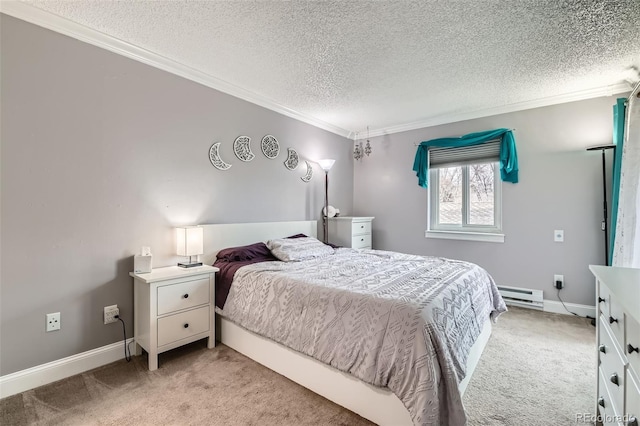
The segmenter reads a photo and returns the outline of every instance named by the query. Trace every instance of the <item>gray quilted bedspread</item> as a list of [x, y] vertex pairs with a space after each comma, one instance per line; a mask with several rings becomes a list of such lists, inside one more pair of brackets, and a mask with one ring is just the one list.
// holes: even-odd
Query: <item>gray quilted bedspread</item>
[[464, 378], [467, 357], [487, 318], [495, 318], [507, 309], [493, 280], [485, 270], [475, 264], [442, 258], [426, 257], [374, 250], [337, 249], [333, 256], [297, 262], [265, 262], [242, 267], [236, 272], [229, 296], [222, 312], [225, 317], [249, 330], [262, 335], [350, 374], [370, 384], [390, 389], [406, 406], [415, 425], [462, 425], [467, 422], [457, 383]]

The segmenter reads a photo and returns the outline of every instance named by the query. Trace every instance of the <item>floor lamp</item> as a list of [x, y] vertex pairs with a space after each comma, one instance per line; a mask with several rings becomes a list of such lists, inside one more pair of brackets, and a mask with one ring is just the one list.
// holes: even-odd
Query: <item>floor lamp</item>
[[325, 199], [323, 213], [322, 212], [323, 220], [323, 226], [324, 236], [323, 241], [325, 244], [328, 243], [328, 216], [327, 218], [328, 210], [328, 175], [329, 171], [335, 162], [335, 159], [323, 159], [318, 161], [318, 163], [325, 173]]
[[610, 145], [605, 145], [588, 148], [587, 151], [593, 151], [600, 150], [602, 154], [602, 165], [603, 187], [603, 219], [601, 224], [601, 228], [604, 233], [605, 243], [605, 266], [609, 265], [609, 246], [608, 223], [607, 191], [606, 166], [606, 161], [605, 163], [606, 156], [605, 154], [607, 149], [615, 149], [615, 145], [609, 144]]

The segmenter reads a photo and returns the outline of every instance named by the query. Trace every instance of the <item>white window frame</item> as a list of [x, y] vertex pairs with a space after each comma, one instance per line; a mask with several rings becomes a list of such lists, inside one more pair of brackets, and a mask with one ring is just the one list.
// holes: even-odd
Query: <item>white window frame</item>
[[469, 204], [469, 195], [470, 188], [468, 170], [468, 165], [488, 163], [486, 160], [462, 164], [452, 164], [447, 167], [462, 167], [463, 196], [462, 201], [462, 214], [463, 224], [459, 225], [438, 223], [439, 209], [439, 177], [438, 168], [429, 169], [429, 180], [428, 224], [428, 228], [425, 234], [425, 238], [434, 238], [460, 240], [492, 242], [504, 243], [504, 236], [502, 229], [502, 182], [500, 178], [500, 167], [497, 161], [493, 162], [494, 170], [494, 225], [474, 225], [468, 224], [470, 211]]

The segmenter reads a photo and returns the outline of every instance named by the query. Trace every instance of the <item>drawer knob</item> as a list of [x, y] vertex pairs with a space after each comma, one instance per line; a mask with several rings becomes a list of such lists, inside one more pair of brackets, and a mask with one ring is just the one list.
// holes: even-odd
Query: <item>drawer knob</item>
[[598, 297], [598, 303], [601, 303], [606, 301], [606, 299], [601, 297]]
[[361, 229], [365, 228], [363, 227], [365, 226], [361, 225]]
[[606, 354], [606, 346], [603, 344], [602, 343], [599, 347], [599, 351], [604, 354]]
[[627, 426], [638, 426], [638, 421], [636, 417], [634, 416], [630, 416], [627, 423]]
[[628, 344], [627, 347], [627, 352], [630, 354], [634, 352], [639, 353], [640, 353], [639, 348], [640, 347], [635, 347], [630, 344]]
[[363, 237], [362, 239], [361, 237], [361, 241], [364, 241]]
[[612, 324], [615, 322], [617, 323], [618, 321], [619, 320], [611, 316], [609, 318], [609, 323]]
[[188, 292], [186, 295], [185, 293], [182, 297], [185, 299], [187, 299], [189, 296]]
[[185, 329], [189, 327], [189, 324], [187, 323], [185, 323], [184, 326]]
[[613, 373], [610, 378], [610, 381], [614, 384], [618, 386], [619, 386], [619, 382], [617, 373]]
[[604, 408], [605, 408], [605, 401], [603, 397], [600, 397], [598, 400], [598, 405], [599, 405]]

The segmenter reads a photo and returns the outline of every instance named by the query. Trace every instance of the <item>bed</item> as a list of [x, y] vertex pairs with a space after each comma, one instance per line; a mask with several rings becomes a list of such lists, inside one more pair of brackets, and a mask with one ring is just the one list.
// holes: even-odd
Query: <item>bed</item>
[[[399, 356], [387, 363], [377, 360], [385, 368], [368, 366], [362, 357], [344, 362], [338, 351], [319, 350], [312, 344], [296, 344], [296, 340], [270, 334], [265, 322], [247, 316], [246, 299], [255, 296], [249, 290], [251, 285], [258, 289], [273, 281], [282, 288], [287, 287], [295, 275], [300, 282], [291, 288], [296, 290], [286, 297], [294, 297], [304, 285], [322, 293], [313, 300], [324, 298], [325, 291], [343, 291], [343, 288], [327, 290], [323, 285], [315, 286], [313, 271], [317, 271], [318, 277], [326, 277], [335, 267], [324, 260], [312, 259], [309, 264], [290, 262], [274, 262], [252, 265], [239, 269], [223, 309], [216, 308], [220, 340], [224, 344], [313, 391], [337, 403], [378, 424], [385, 425], [438, 424], [464, 424], [461, 398], [491, 333], [491, 319], [506, 309], [491, 278], [485, 295], [491, 300], [491, 306], [481, 320], [474, 320], [476, 331], [469, 336], [455, 337], [468, 341], [464, 351], [439, 341], [426, 346], [440, 347], [437, 351], [439, 357], [443, 351], [451, 362], [436, 362], [419, 381], [388, 380], [407, 362]], [[317, 221], [298, 221], [243, 224], [223, 224], [203, 225], [205, 232], [205, 254], [202, 261], [212, 265], [219, 250], [300, 234], [315, 237], [317, 233]], [[331, 260], [344, 262], [335, 275], [348, 275], [353, 260], [357, 268], [367, 268], [370, 262], [380, 261], [375, 270], [382, 276], [394, 273], [398, 265], [403, 268], [418, 264], [426, 258], [378, 251], [339, 249]], [[417, 327], [415, 323], [407, 327], [398, 327], [400, 334], [409, 332], [411, 339], [429, 338], [426, 332], [410, 333]], [[343, 353], [363, 341], [346, 336]], [[416, 357], [422, 365], [427, 357], [422, 354], [415, 355], [415, 349], [403, 352], [404, 357]], [[344, 298], [340, 293], [326, 306], [334, 305], [337, 313]], [[437, 311], [455, 310], [456, 303], [449, 301]], [[303, 321], [285, 316], [281, 313], [279, 329], [283, 322]], [[380, 259], [396, 265], [388, 271], [381, 266]], [[258, 314], [259, 305], [255, 303], [256, 315], [266, 316], [267, 306]], [[386, 342], [394, 336], [388, 328], [384, 333]], [[338, 339], [333, 329], [334, 341], [342, 341], [342, 335]], [[358, 289], [371, 286], [360, 282]], [[379, 383], [388, 383], [389, 388], [381, 387]], [[276, 318], [279, 313], [275, 312], [267, 314]], [[425, 391], [429, 399], [421, 399]], [[369, 351], [360, 351], [366, 358]], [[464, 352], [463, 356], [456, 356], [456, 352]], [[413, 342], [409, 346], [422, 346]]]

